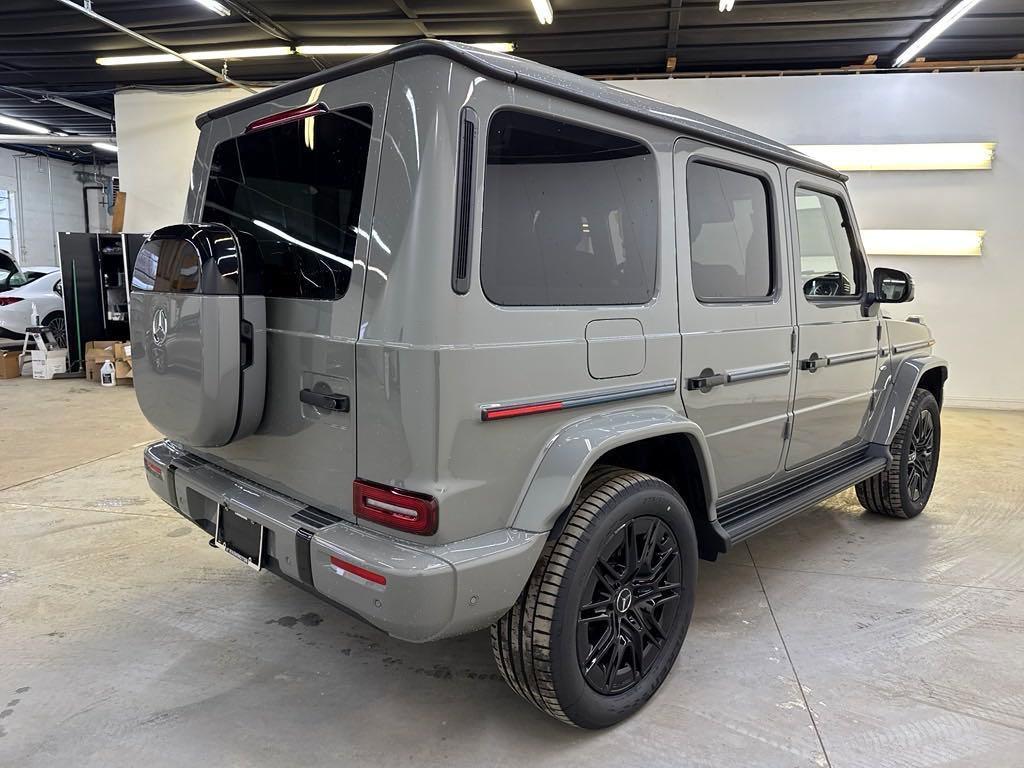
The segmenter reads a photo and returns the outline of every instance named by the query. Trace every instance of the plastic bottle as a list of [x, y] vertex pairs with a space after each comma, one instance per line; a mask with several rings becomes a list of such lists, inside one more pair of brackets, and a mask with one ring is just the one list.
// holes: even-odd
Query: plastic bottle
[[112, 387], [116, 385], [115, 380], [115, 367], [113, 361], [107, 359], [100, 368], [100, 382], [102, 386], [108, 387]]

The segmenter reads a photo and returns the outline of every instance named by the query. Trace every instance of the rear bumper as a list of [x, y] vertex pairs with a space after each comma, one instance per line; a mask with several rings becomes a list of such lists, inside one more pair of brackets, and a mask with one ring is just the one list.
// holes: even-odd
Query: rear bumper
[[[270, 568], [352, 612], [373, 625], [398, 638], [420, 643], [485, 627], [504, 614], [516, 600], [544, 546], [546, 534], [504, 529], [446, 545], [420, 546], [371, 531], [345, 521], [332, 520], [294, 500], [243, 479], [182, 450], [167, 440], [149, 445], [145, 451], [146, 475], [152, 490], [185, 517], [213, 536], [219, 504], [262, 524], [267, 530], [265, 561]], [[379, 584], [331, 564], [332, 557], [385, 577], [386, 584]]]

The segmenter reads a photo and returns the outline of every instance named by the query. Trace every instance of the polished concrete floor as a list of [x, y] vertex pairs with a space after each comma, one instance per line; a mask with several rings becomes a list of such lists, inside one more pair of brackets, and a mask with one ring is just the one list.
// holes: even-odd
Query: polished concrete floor
[[39, 382], [23, 379], [0, 384], [0, 766], [513, 766], [822, 766], [845, 767], [1024, 766], [1024, 412], [946, 411], [940, 474], [930, 507], [909, 523], [868, 516], [849, 491], [757, 538], [715, 564], [702, 564], [696, 614], [679, 660], [659, 695], [639, 715], [604, 733], [581, 732], [547, 719], [513, 695], [496, 676], [485, 632], [421, 647], [395, 641], [269, 575], [258, 575], [206, 545], [206, 537], [153, 498], [141, 474], [140, 445], [154, 435], [139, 414], [130, 389], [103, 390], [83, 382]]

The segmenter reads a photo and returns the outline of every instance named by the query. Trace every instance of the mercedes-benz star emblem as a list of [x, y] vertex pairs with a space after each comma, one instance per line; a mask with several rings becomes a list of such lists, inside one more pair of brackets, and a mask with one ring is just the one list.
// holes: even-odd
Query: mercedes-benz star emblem
[[153, 344], [159, 346], [163, 344], [166, 339], [168, 326], [167, 314], [163, 307], [158, 307], [153, 315], [152, 322], [152, 336]]
[[625, 613], [631, 606], [633, 599], [632, 591], [628, 588], [623, 588], [617, 595], [615, 599], [615, 606], [619, 613]]

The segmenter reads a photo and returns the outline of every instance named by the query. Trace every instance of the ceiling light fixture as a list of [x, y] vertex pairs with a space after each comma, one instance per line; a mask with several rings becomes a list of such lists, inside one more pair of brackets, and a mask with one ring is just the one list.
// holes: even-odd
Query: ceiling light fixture
[[0, 115], [0, 125], [6, 125], [21, 130], [36, 134], [48, 134], [52, 133], [50, 130], [36, 123], [25, 121], [10, 117]]
[[719, 0], [719, 12], [731, 12], [733, 9], [736, 0]]
[[98, 149], [116, 154], [118, 150], [117, 146], [109, 143], [101, 142], [94, 142], [91, 146]]
[[971, 143], [876, 144], [850, 145], [798, 145], [793, 148], [838, 170], [845, 171], [908, 171], [931, 170], [979, 170], [992, 168], [996, 144], [991, 142]]
[[869, 255], [888, 256], [915, 256], [924, 255], [947, 256], [981, 256], [985, 230], [881, 230], [861, 229], [860, 233], [865, 249]]
[[[296, 46], [296, 52], [301, 55], [367, 55], [385, 52], [397, 46], [397, 44], [310, 44]], [[515, 50], [515, 45], [510, 42], [487, 42], [469, 44], [474, 47], [493, 52], [510, 53]]]
[[196, 0], [197, 3], [221, 16], [228, 16], [232, 13], [229, 9], [216, 0]]
[[912, 60], [928, 45], [938, 37], [982, 0], [961, 0], [958, 3], [914, 40], [898, 55], [894, 63], [895, 68], [901, 67]]
[[[220, 60], [289, 56], [293, 53], [293, 49], [286, 46], [274, 46], [258, 48], [223, 49], [218, 50], [182, 52], [181, 56], [193, 61]], [[144, 54], [136, 55], [105, 57], [96, 58], [96, 63], [105, 66], [141, 65], [147, 64], [180, 62], [178, 58], [169, 54]]]
[[549, 0], [532, 0], [532, 4], [540, 24], [545, 25], [553, 24], [553, 9]]

